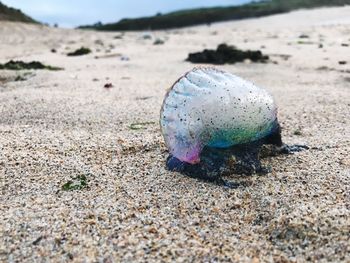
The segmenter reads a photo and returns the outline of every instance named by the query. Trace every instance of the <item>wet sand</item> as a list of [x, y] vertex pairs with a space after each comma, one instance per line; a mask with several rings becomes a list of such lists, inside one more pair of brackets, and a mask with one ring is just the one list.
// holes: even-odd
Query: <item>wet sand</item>
[[[64, 71], [0, 71], [0, 261], [19, 262], [47, 261], [102, 262], [136, 261], [223, 262], [293, 262], [316, 261], [350, 262], [350, 156], [350, 7], [341, 7], [292, 12], [288, 14], [174, 30], [151, 32], [152, 39], [144, 39], [144, 32], [108, 33], [49, 28], [18, 23], [0, 22], [0, 64], [12, 59], [28, 61], [37, 60], [52, 66], [64, 67]], [[270, 91], [277, 101], [284, 142], [291, 144], [308, 144], [310, 151], [264, 159], [264, 165], [272, 167], [272, 172], [264, 176], [228, 176], [226, 180], [241, 183], [238, 189], [230, 189], [189, 178], [165, 169], [166, 150], [158, 123], [161, 104], [167, 89], [185, 72], [191, 69], [194, 65], [184, 61], [189, 53], [215, 48], [223, 42], [243, 49], [261, 49], [272, 61], [266, 64], [242, 63], [220, 67], [241, 76]], [[86, 176], [87, 186], [81, 190], [63, 191], [62, 186], [77, 176]], [[82, 46], [92, 48], [91, 55], [67, 58], [66, 54]], [[164, 45], [152, 45], [156, 38], [164, 39]], [[112, 89], [103, 87], [112, 82]]]

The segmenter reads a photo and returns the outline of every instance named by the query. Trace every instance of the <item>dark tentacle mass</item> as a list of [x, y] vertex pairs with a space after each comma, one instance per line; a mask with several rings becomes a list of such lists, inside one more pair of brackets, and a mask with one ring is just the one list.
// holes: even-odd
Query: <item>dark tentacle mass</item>
[[201, 159], [200, 163], [194, 165], [181, 161], [175, 157], [170, 155], [167, 160], [167, 168], [171, 171], [176, 171], [191, 177], [211, 182], [217, 183], [226, 187], [235, 188], [239, 186], [238, 184], [228, 182], [222, 179], [223, 176], [234, 174], [244, 175], [261, 174], [267, 174], [271, 170], [262, 166], [260, 159], [269, 156], [275, 156], [281, 154], [290, 154], [307, 149], [309, 148], [304, 145], [295, 145], [289, 146], [282, 143], [280, 126], [278, 125], [275, 132], [264, 138], [247, 144], [236, 145], [226, 149], [206, 147], [201, 154]]

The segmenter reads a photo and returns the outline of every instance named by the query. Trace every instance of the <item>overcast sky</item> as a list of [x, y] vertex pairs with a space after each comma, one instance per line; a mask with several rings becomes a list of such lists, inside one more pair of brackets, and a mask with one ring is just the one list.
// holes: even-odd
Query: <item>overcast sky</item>
[[51, 24], [56, 23], [64, 27], [72, 27], [87, 24], [91, 24], [100, 21], [104, 23], [109, 22], [116, 22], [123, 18], [129, 18], [153, 15], [159, 12], [163, 13], [183, 9], [199, 7], [219, 6], [236, 5], [248, 2], [250, 0], [0, 0], [2, 2], [10, 7], [19, 8], [28, 15], [39, 21]]

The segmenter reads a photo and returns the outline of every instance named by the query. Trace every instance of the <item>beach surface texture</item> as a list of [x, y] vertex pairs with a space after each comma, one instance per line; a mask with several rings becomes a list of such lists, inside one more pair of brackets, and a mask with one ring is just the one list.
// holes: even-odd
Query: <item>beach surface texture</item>
[[[0, 64], [11, 60], [36, 61], [64, 70], [0, 70], [0, 262], [137, 262], [305, 262], [350, 262], [350, 10], [350, 6], [297, 11], [287, 14], [166, 31], [111, 33], [64, 29], [0, 21]], [[237, 189], [230, 189], [165, 170], [165, 162], [168, 155], [160, 130], [159, 119], [161, 105], [167, 90], [182, 75], [195, 65], [185, 61], [189, 53], [216, 48], [221, 42], [243, 49], [260, 50], [271, 58], [267, 63], [239, 63], [219, 67], [267, 89], [274, 97], [279, 108], [278, 115], [284, 142], [288, 144], [307, 144], [311, 149], [299, 153], [263, 159], [264, 165], [271, 167], [272, 172], [263, 176], [229, 176], [224, 179], [241, 184]], [[82, 56], [66, 56], [83, 46], [92, 52]]]

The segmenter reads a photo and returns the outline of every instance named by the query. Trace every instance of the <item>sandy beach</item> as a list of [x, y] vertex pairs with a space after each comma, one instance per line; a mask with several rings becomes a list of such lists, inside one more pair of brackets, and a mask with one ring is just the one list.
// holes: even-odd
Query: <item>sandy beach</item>
[[[36, 70], [18, 71], [0, 70], [0, 262], [7, 262], [237, 262], [350, 262], [350, 7], [344, 7], [303, 10], [281, 15], [165, 31], [113, 33], [64, 29], [0, 21], [0, 64], [11, 60], [40, 61], [48, 65], [65, 68], [60, 71]], [[190, 52], [197, 52], [207, 48], [215, 49], [221, 43], [234, 45], [241, 49], [259, 49], [271, 58], [268, 63], [242, 63], [219, 67], [267, 89], [277, 101], [284, 142], [288, 144], [307, 144], [311, 149], [299, 153], [268, 158], [263, 160], [264, 165], [271, 167], [272, 172], [266, 175], [241, 176], [233, 174], [225, 179], [242, 184], [236, 189], [230, 189], [165, 170], [165, 161], [168, 154], [159, 128], [159, 112], [166, 91], [181, 75], [196, 65], [184, 61]], [[80, 175], [86, 177], [87, 186], [80, 190], [64, 191], [62, 186]], [[90, 48], [93, 53], [83, 56], [69, 58], [66, 54], [83, 46]], [[153, 45], [157, 38], [164, 40], [164, 45]], [[113, 84], [111, 88], [103, 87], [109, 83]]]

